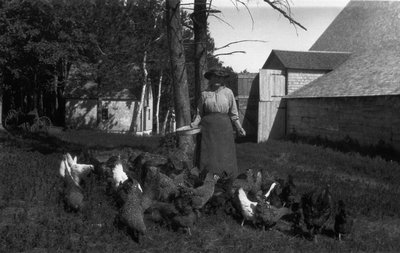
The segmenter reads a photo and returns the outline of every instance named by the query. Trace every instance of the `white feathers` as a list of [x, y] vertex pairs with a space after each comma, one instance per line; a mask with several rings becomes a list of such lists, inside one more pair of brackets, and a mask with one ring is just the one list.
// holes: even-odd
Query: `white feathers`
[[248, 199], [246, 194], [243, 188], [239, 188], [238, 193], [238, 197], [240, 202], [242, 214], [244, 219], [241, 225], [243, 226], [245, 220], [252, 220], [254, 217], [254, 210], [258, 203], [257, 202], [253, 202]]
[[271, 184], [270, 188], [266, 194], [265, 195], [266, 200], [267, 199], [271, 193], [274, 188], [276, 187], [277, 183], [275, 182]]
[[[128, 178], [127, 174], [123, 171], [123, 167], [121, 163], [117, 163], [113, 169], [112, 167], [113, 180], [114, 186], [116, 190], [118, 188], [120, 184], [124, 183]], [[142, 192], [141, 186], [140, 189]]]
[[83, 164], [78, 164], [77, 161], [77, 157], [72, 158], [72, 156], [68, 153], [64, 155], [62, 160], [60, 164], [59, 172], [60, 176], [64, 178], [68, 175], [73, 179], [74, 183], [78, 186], [80, 186], [80, 182], [82, 177], [86, 175], [95, 168], [94, 167], [93, 165]]

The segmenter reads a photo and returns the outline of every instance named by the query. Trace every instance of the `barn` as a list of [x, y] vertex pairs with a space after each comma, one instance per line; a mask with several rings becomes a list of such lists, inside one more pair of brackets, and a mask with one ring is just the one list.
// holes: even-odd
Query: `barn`
[[[137, 94], [128, 87], [114, 87], [102, 86], [97, 83], [90, 77], [80, 78], [70, 78], [65, 93], [65, 123], [68, 128], [77, 129], [90, 129], [113, 133], [130, 133], [140, 135], [146, 135], [152, 133], [153, 121], [153, 98], [151, 86], [149, 84], [146, 88], [143, 107], [139, 123], [136, 127], [135, 120], [140, 102], [140, 94]], [[86, 82], [81, 83], [86, 78]]]
[[[259, 73], [238, 76], [238, 91], [239, 109], [243, 115], [243, 123], [248, 122], [256, 136], [258, 142], [279, 138], [292, 133], [302, 136], [315, 137], [325, 137], [331, 140], [342, 140], [347, 137], [356, 140], [361, 144], [370, 145], [381, 143], [389, 144], [400, 151], [400, 113], [396, 112], [400, 109], [400, 36], [400, 2], [388, 1], [350, 1], [326, 30], [308, 51], [301, 52], [277, 50], [272, 51]], [[240, 95], [241, 90], [245, 93]]]
[[318, 136], [325, 137], [331, 140], [342, 140], [347, 137], [356, 140], [363, 145], [375, 145], [379, 143], [385, 143], [400, 151], [400, 33], [400, 2], [388, 1], [350, 1], [347, 5], [309, 50], [324, 51], [346, 51], [351, 52], [351, 56], [342, 64], [333, 70], [299, 89], [287, 95], [285, 99], [287, 106], [287, 132], [305, 136]]

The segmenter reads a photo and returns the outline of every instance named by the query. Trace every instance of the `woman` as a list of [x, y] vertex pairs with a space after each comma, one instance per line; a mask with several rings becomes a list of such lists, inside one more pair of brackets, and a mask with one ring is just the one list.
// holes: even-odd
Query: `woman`
[[199, 166], [202, 173], [211, 172], [221, 174], [226, 172], [229, 177], [233, 177], [237, 176], [238, 172], [232, 122], [241, 137], [246, 135], [245, 129], [243, 129], [239, 120], [238, 110], [232, 90], [226, 87], [223, 82], [230, 75], [219, 69], [212, 69], [204, 74], [204, 78], [208, 79], [209, 85], [208, 89], [202, 92], [200, 101], [198, 105], [196, 118], [191, 124], [192, 127], [197, 127], [200, 123], [202, 131], [200, 146], [198, 146], [200, 153]]

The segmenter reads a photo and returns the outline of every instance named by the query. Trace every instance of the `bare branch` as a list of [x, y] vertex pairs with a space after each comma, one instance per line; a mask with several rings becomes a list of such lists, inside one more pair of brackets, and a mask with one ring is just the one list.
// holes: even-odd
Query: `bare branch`
[[226, 53], [214, 54], [215, 55], [208, 57], [210, 58], [219, 56], [224, 55], [232, 55], [238, 53], [246, 54], [246, 51], [234, 51]]
[[216, 18], [220, 21], [231, 27], [233, 30], [234, 28], [232, 25], [225, 21], [221, 18], [215, 15], [210, 15]]
[[[290, 23], [291, 23], [298, 26], [307, 31], [307, 29], [291, 17], [291, 13], [290, 6], [288, 0], [283, 0], [286, 3], [282, 3], [282, 0], [268, 0], [264, 0], [264, 2], [268, 3], [271, 7], [281, 13], [284, 17], [288, 19]], [[286, 9], [287, 11], [283, 10]]]
[[244, 2], [240, 0], [236, 0], [236, 2], [238, 2], [244, 6], [245, 6], [245, 7], [251, 18], [252, 22], [252, 31], [254, 28], [254, 20], [252, 15], [251, 12], [246, 4], [245, 2], [244, 4]]
[[241, 43], [246, 42], [260, 42], [265, 43], [268, 41], [260, 40], [241, 40], [237, 41], [231, 42], [221, 47], [217, 48], [214, 49], [214, 51], [222, 49], [228, 47], [233, 44]]

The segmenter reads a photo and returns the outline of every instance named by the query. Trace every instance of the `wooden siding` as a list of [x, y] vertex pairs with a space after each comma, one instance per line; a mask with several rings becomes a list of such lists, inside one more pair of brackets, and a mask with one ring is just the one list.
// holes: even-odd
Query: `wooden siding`
[[247, 98], [251, 97], [252, 98], [256, 98], [258, 94], [258, 74], [250, 73], [246, 73], [248, 74], [239, 74], [238, 77], [238, 93], [237, 93], [239, 98]]
[[108, 118], [102, 118], [98, 127], [98, 129], [103, 131], [121, 133], [125, 132], [134, 131], [134, 126], [135, 122], [133, 122], [133, 118], [134, 110], [138, 103], [138, 102], [134, 101], [114, 100], [103, 100], [99, 103], [101, 103], [101, 110], [106, 109], [108, 112]]
[[325, 137], [331, 140], [342, 140], [347, 136], [358, 141], [360, 144], [369, 145], [376, 145], [379, 141], [383, 141], [387, 144], [391, 145], [398, 150], [400, 150], [400, 96], [376, 96], [374, 97], [325, 98], [297, 99], [287, 99], [287, 127], [288, 133], [294, 132], [299, 135], [304, 136], [316, 136]]
[[85, 128], [93, 128], [97, 126], [97, 99], [67, 99], [65, 106], [65, 118], [66, 126], [68, 127], [80, 129]]
[[281, 70], [262, 69], [260, 72], [260, 95], [258, 107], [257, 142], [261, 142], [266, 141], [270, 138], [277, 139], [284, 137], [285, 133], [285, 108], [281, 101], [282, 97], [286, 95], [286, 79]]

